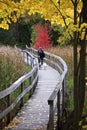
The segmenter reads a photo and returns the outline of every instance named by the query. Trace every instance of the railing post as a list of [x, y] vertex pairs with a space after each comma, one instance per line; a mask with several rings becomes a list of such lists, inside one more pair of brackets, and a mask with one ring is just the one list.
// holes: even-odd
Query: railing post
[[[11, 104], [11, 97], [10, 93], [7, 97], [7, 106], [8, 108]], [[7, 124], [10, 123], [11, 119], [11, 115], [10, 112], [7, 116]]]
[[62, 109], [64, 109], [65, 105], [65, 93], [64, 90], [65, 92], [64, 87], [64, 81], [63, 79], [62, 86]]
[[31, 77], [29, 77], [29, 84], [33, 83], [32, 82]]
[[28, 63], [28, 53], [26, 51], [27, 59], [27, 65]]
[[[53, 62], [55, 63], [55, 59], [53, 56]], [[55, 68], [55, 65], [54, 63], [53, 68]]]
[[49, 61], [50, 59], [50, 54], [49, 56]]
[[[30, 77], [29, 79], [29, 83], [31, 86], [32, 81], [32, 77]], [[29, 98], [30, 98], [32, 94], [32, 90], [30, 90], [29, 93]]]
[[54, 55], [53, 57], [53, 62], [54, 60]]
[[87, 87], [87, 76], [85, 79], [85, 84]]
[[32, 59], [33, 61], [32, 57], [30, 60], [31, 63], [30, 63], [32, 67]]
[[50, 105], [49, 118], [49, 125], [48, 123], [49, 127], [48, 125], [48, 130], [53, 130], [54, 128], [54, 111], [53, 106], [54, 108], [53, 103], [53, 101], [48, 101], [49, 106]]
[[[32, 82], [31, 81], [31, 77], [29, 77], [29, 84], [30, 86]], [[31, 89], [29, 92], [29, 97], [27, 98], [30, 98], [31, 93]]]
[[60, 91], [59, 89], [57, 96], [57, 115], [58, 119], [57, 124], [58, 130], [60, 126]]
[[[22, 96], [21, 101], [20, 107], [22, 107], [24, 103], [23, 97]], [[21, 85], [21, 94], [23, 92], [24, 88], [23, 82]]]
[[34, 65], [34, 59], [32, 57], [32, 69]]
[[66, 100], [65, 102], [66, 98], [65, 100], [66, 96], [66, 92], [67, 92], [66, 88], [67, 90], [66, 85], [66, 75], [62, 83], [62, 99], [63, 97], [62, 102], [62, 106], [64, 110], [65, 106], [65, 104]]

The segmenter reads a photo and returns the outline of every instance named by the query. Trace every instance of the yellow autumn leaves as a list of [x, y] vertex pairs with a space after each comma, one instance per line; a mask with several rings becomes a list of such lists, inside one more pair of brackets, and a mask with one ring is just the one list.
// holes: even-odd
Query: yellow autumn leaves
[[17, 7], [18, 9], [18, 4], [10, 0], [3, 0], [5, 1], [1, 0], [0, 1], [0, 28], [9, 29], [9, 24], [11, 24], [11, 20], [12, 21], [16, 22], [17, 20], [16, 16], [12, 14], [16, 9]]
[[[64, 27], [66, 22], [67, 27], [68, 26], [74, 23], [73, 20], [74, 22], [74, 16], [73, 5], [71, 1], [72, 0], [61, 0], [59, 4], [58, 1], [59, 0], [31, 0], [33, 1], [29, 0], [20, 0], [20, 2], [15, 2], [12, 0], [0, 0], [0, 17], [2, 20], [0, 24], [0, 28], [9, 29], [9, 24], [11, 24], [11, 21], [15, 23], [16, 21], [17, 23], [17, 19], [26, 12], [28, 12], [28, 15], [31, 15], [36, 13], [40, 13], [45, 20], [49, 20], [51, 23], [52, 24], [60, 24]], [[81, 3], [81, 1], [78, 7], [79, 10], [81, 10], [80, 7], [82, 8]], [[69, 29], [72, 30], [72, 29], [73, 28]], [[65, 22], [64, 21], [65, 19]]]

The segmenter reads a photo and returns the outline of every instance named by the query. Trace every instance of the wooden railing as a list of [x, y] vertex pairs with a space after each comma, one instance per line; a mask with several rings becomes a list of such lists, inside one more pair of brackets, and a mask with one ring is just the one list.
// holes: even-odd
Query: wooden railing
[[[0, 121], [2, 121], [6, 119], [6, 123], [4, 124], [8, 124], [11, 120], [12, 117], [11, 114], [12, 111], [20, 101], [20, 107], [22, 107], [24, 103], [24, 98], [25, 94], [29, 94], [28, 95], [29, 98], [33, 93], [35, 89], [38, 79], [38, 68], [37, 64], [34, 64], [34, 60], [35, 60], [34, 56], [31, 55], [28, 51], [24, 50], [23, 52], [22, 50], [22, 53], [27, 64], [31, 63], [32, 68], [33, 67], [31, 71], [23, 76], [21, 77], [16, 81], [8, 88], [2, 91], [0, 91], [0, 103], [2, 99], [3, 101], [6, 100], [6, 108], [5, 106], [4, 110], [0, 111]], [[17, 96], [15, 100], [13, 102], [12, 99], [12, 94], [18, 89], [19, 92], [20, 90], [20, 94], [18, 95]], [[31, 62], [29, 61], [30, 59], [31, 61]]]
[[86, 87], [87, 85], [87, 78], [86, 76], [85, 81]]
[[[61, 116], [65, 106], [66, 96], [66, 90], [67, 92], [66, 88], [67, 90], [66, 85], [66, 80], [67, 70], [67, 66], [63, 59], [60, 57], [50, 53], [46, 52], [45, 51], [45, 55], [44, 62], [45, 62], [51, 66], [55, 69], [57, 70], [60, 75], [60, 78], [58, 79], [58, 83], [48, 100], [48, 103], [50, 107], [49, 108], [49, 119], [48, 126], [48, 130], [53, 130], [54, 128], [54, 121], [55, 111], [57, 114], [57, 127], [61, 126], [60, 125], [60, 122]], [[27, 50], [32, 51], [30, 52], [34, 54], [34, 56], [38, 57], [37, 54], [37, 50], [32, 48], [28, 48], [26, 45]], [[56, 101], [56, 105], [55, 103]]]

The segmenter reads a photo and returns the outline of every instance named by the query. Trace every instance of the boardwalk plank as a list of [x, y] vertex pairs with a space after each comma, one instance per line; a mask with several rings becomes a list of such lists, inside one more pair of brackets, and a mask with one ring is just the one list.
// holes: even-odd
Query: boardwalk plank
[[[49, 97], [54, 89], [56, 85], [59, 81], [59, 75], [57, 71], [52, 68], [48, 66], [45, 67], [47, 68], [41, 67], [43, 68], [39, 70], [39, 78], [36, 89], [30, 100], [27, 101], [19, 112], [16, 117], [17, 121], [15, 122], [13, 118], [13, 120], [4, 130], [33, 130], [47, 130], [47, 124], [49, 117], [49, 109], [48, 102], [47, 102]], [[11, 125], [11, 129], [10, 127]]]

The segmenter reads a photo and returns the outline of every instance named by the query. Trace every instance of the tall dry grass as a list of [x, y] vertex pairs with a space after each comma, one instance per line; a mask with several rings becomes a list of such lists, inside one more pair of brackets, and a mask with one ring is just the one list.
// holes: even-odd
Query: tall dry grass
[[56, 55], [60, 56], [66, 63], [68, 67], [68, 71], [66, 83], [67, 83], [67, 104], [68, 108], [73, 108], [73, 47], [71, 46], [61, 46], [63, 47], [57, 46], [59, 47], [53, 47], [47, 50], [45, 50]]
[[7, 46], [0, 46], [0, 90], [2, 90], [8, 87], [16, 80], [21, 76], [30, 70], [28, 68], [23, 61], [23, 59], [21, 53], [15, 49], [11, 47]]
[[[73, 47], [71, 46], [61, 46], [63, 47], [57, 46], [59, 47], [55, 47], [48, 49], [50, 50], [46, 50], [48, 51], [61, 57], [62, 57], [62, 58], [66, 63], [68, 67], [67, 82], [68, 97], [69, 95], [68, 100], [68, 104], [69, 108], [73, 108]], [[87, 56], [86, 58], [86, 77], [87, 75]], [[78, 45], [78, 57], [80, 53], [79, 54], [80, 50], [80, 48]], [[85, 105], [86, 103], [85, 107], [86, 106], [85, 108], [87, 108], [87, 101], [86, 101]]]
[[54, 47], [49, 49], [48, 51], [52, 53], [61, 57], [66, 63], [68, 67], [69, 73], [72, 74], [73, 70], [73, 50], [72, 46], [62, 46], [64, 47], [57, 46], [59, 47]]
[[66, 63], [68, 67], [67, 81], [67, 87], [69, 88], [70, 94], [73, 88], [73, 47], [71, 46], [56, 46], [58, 47], [53, 47], [47, 50], [48, 51], [51, 53], [52, 53], [61, 57]]

